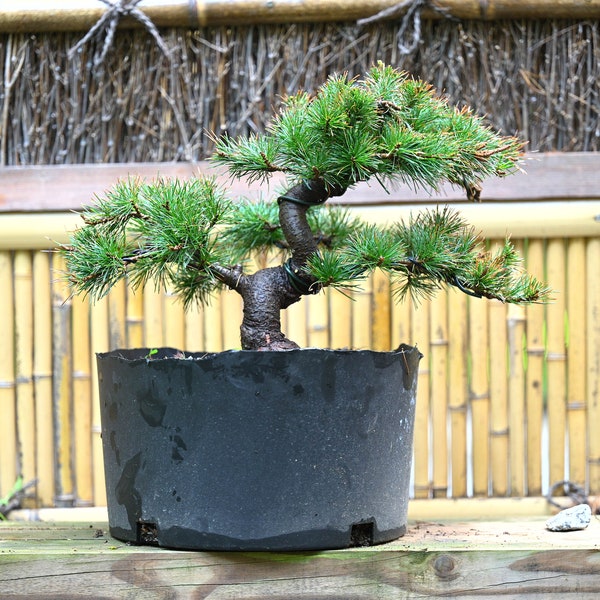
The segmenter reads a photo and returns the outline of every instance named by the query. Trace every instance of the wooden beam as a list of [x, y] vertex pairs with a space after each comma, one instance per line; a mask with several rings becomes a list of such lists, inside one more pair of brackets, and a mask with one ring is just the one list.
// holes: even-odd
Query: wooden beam
[[[143, 0], [138, 7], [159, 27], [199, 27], [221, 25], [240, 25], [270, 23], [341, 21], [353, 21], [371, 16], [401, 3], [397, 0], [380, 0], [369, 2], [362, 0], [280, 0], [272, 2], [260, 0]], [[98, 0], [59, 0], [51, 3], [38, 0], [21, 0], [17, 3], [9, 3], [0, 10], [0, 32], [82, 31], [91, 28], [108, 9]], [[435, 5], [451, 16], [461, 19], [480, 19], [484, 20], [532, 18], [552, 19], [556, 18], [589, 19], [600, 17], [600, 0], [594, 0], [484, 0], [438, 0]], [[128, 18], [123, 21], [123, 27], [140, 26], [133, 18]], [[429, 18], [440, 18], [440, 13], [425, 9], [425, 16]], [[389, 16], [397, 18], [397, 13]]]
[[67, 210], [76, 210], [91, 202], [96, 195], [100, 195], [118, 180], [130, 177], [140, 177], [146, 179], [153, 179], [158, 177], [173, 178], [189, 178], [206, 169], [206, 163], [193, 164], [189, 163], [166, 163], [162, 164], [148, 163], [88, 164], [48, 166], [5, 167], [0, 170], [0, 212], [62, 211]]
[[565, 534], [546, 532], [543, 518], [490, 522], [412, 522], [405, 536], [394, 542], [375, 547], [310, 553], [242, 553], [188, 552], [125, 545], [107, 534], [105, 522], [80, 524], [0, 523], [0, 590], [3, 598], [70, 599], [90, 597], [112, 599], [162, 597], [167, 589], [173, 598], [242, 598], [246, 600], [283, 599], [389, 600], [442, 596], [483, 598], [491, 595], [503, 597], [538, 598], [554, 594], [562, 598], [591, 598], [600, 593], [600, 552], [592, 540], [600, 539], [600, 523], [594, 519], [586, 530]]
[[[166, 178], [188, 178], [203, 173], [215, 175], [232, 197], [276, 194], [285, 180], [279, 173], [273, 176], [268, 187], [257, 183], [250, 185], [244, 180], [233, 180], [204, 160], [197, 163], [135, 163], [8, 167], [0, 168], [0, 212], [20, 212], [77, 210], [110, 187], [119, 179], [138, 176], [145, 179]], [[600, 169], [600, 153], [549, 153], [527, 155], [523, 165], [523, 171], [504, 178], [495, 178], [484, 181], [482, 196], [483, 203], [559, 200], [578, 200], [599, 199], [598, 173]], [[368, 206], [425, 203], [467, 203], [464, 190], [448, 185], [443, 186], [438, 194], [430, 194], [423, 190], [414, 190], [404, 185], [387, 191], [374, 181], [357, 185], [343, 196], [330, 201], [344, 204]]]

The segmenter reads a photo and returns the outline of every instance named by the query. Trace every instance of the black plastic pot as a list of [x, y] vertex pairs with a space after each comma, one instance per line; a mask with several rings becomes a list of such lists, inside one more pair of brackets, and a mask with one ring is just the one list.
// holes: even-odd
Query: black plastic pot
[[395, 352], [343, 351], [308, 349], [280, 352], [234, 351], [220, 353], [183, 355], [167, 347], [150, 356], [148, 349], [118, 350], [98, 355], [102, 427], [110, 532], [114, 537], [135, 543], [185, 549], [220, 550], [292, 550], [337, 548], [378, 544], [405, 534], [411, 463], [417, 369], [420, 355], [415, 348], [404, 346]]

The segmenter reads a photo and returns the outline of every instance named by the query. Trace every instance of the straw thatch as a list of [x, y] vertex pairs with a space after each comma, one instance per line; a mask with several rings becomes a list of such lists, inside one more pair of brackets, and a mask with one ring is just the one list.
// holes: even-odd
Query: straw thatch
[[332, 72], [347, 71], [352, 75], [362, 73], [379, 59], [426, 79], [459, 104], [468, 104], [508, 135], [515, 133], [529, 140], [528, 150], [600, 151], [600, 34], [598, 21], [535, 20], [482, 22], [440, 19], [421, 22], [419, 42], [413, 52], [402, 54], [407, 41], [398, 37], [400, 22], [386, 21], [360, 27], [354, 23], [267, 25], [162, 30], [160, 34], [171, 51], [169, 60], [146, 30], [119, 30], [100, 66], [92, 63], [104, 48], [102, 38], [91, 39], [70, 59], [67, 52], [82, 38], [82, 33], [0, 34], [0, 165], [200, 160], [212, 151], [204, 130], [236, 134], [263, 129], [280, 97], [302, 89], [312, 90]]

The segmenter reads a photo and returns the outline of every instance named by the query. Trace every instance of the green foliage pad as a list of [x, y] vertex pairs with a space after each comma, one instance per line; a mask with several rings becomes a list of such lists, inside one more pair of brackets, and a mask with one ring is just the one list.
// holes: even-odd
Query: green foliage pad
[[[384, 185], [402, 183], [435, 191], [444, 181], [464, 187], [469, 197], [477, 199], [482, 179], [491, 176], [504, 176], [518, 169], [522, 145], [518, 139], [498, 135], [467, 109], [452, 108], [428, 85], [380, 63], [362, 79], [349, 79], [344, 75], [332, 77], [313, 95], [302, 92], [288, 99], [265, 133], [236, 139], [225, 137], [216, 140], [215, 162], [227, 167], [232, 176], [264, 181], [275, 171], [286, 175], [288, 191], [278, 201], [306, 204], [288, 196], [297, 185], [326, 191], [314, 206], [297, 207], [295, 218], [305, 219], [316, 250], [293, 269], [294, 277], [305, 277], [308, 286], [299, 295], [332, 286], [343, 290], [357, 285], [376, 268], [390, 275], [398, 301], [410, 294], [416, 299], [434, 294], [443, 284], [453, 286], [470, 295], [518, 303], [547, 301], [549, 289], [521, 269], [520, 260], [509, 240], [493, 254], [457, 213], [445, 208], [425, 211], [406, 221], [383, 228], [365, 224], [344, 210], [320, 206], [330, 195], [340, 195], [357, 183], [374, 178]], [[202, 177], [188, 181], [121, 181], [83, 212], [84, 225], [73, 234], [71, 245], [62, 247], [73, 292], [101, 298], [123, 277], [135, 288], [151, 280], [178, 293], [186, 305], [207, 302], [212, 292], [223, 284], [244, 294], [249, 290], [246, 261], [276, 249], [284, 261], [294, 258], [295, 249], [284, 229], [276, 202], [230, 201], [214, 179]], [[280, 307], [289, 306], [290, 297]]]

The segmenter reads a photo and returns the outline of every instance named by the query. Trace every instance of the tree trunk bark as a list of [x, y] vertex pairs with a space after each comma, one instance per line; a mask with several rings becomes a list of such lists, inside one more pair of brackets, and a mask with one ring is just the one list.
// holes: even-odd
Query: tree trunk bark
[[241, 267], [230, 268], [218, 267], [214, 269], [216, 276], [229, 287], [239, 293], [243, 300], [243, 319], [241, 327], [241, 347], [246, 350], [282, 350], [298, 348], [297, 344], [286, 337], [281, 330], [280, 312], [306, 295], [317, 293], [321, 288], [311, 276], [304, 271], [307, 261], [317, 250], [317, 244], [307, 220], [307, 212], [310, 207], [324, 203], [331, 195], [341, 195], [345, 190], [331, 190], [320, 180], [314, 180], [309, 183], [300, 183], [279, 198], [279, 217], [282, 230], [293, 255], [284, 266], [266, 268], [249, 275], [243, 274]]
[[281, 330], [281, 323], [280, 314], [283, 309], [300, 300], [301, 294], [297, 293], [290, 285], [286, 272], [281, 266], [261, 270], [246, 277], [241, 292], [243, 300], [243, 319], [241, 327], [241, 341], [243, 349], [268, 350], [285, 350], [299, 347], [296, 343], [286, 337]]
[[240, 266], [231, 269], [217, 265], [212, 268], [216, 276], [231, 289], [239, 293], [243, 301], [243, 318], [240, 330], [241, 336], [241, 345], [243, 350], [281, 350], [294, 349], [299, 347], [296, 343], [288, 339], [281, 330], [280, 311], [300, 300], [301, 294], [294, 290], [290, 283], [285, 269], [281, 266], [262, 269], [250, 275], [243, 274]]

